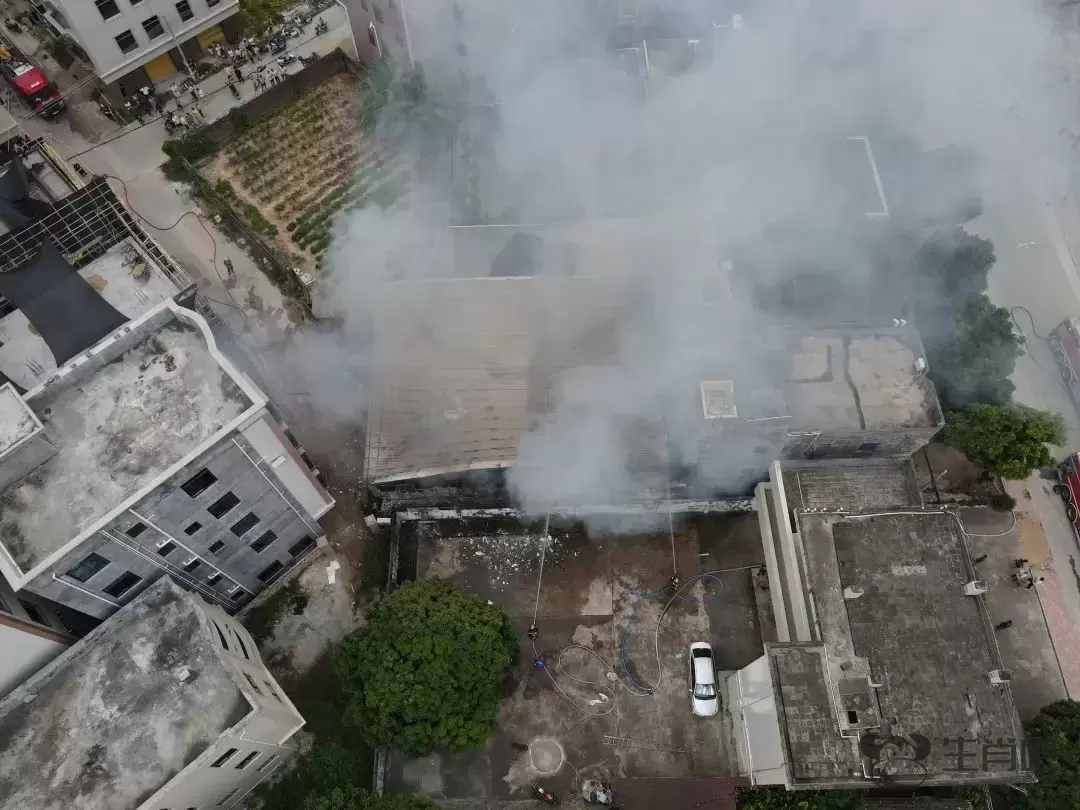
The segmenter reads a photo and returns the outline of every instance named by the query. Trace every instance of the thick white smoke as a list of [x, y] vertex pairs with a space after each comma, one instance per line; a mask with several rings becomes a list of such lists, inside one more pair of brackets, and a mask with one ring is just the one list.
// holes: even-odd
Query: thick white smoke
[[[679, 398], [692, 402], [700, 378], [738, 379], [745, 388], [766, 387], [774, 370], [760, 367], [754, 352], [776, 314], [760, 311], [745, 278], [735, 284], [735, 302], [725, 307], [703, 307], [703, 283], [733, 266], [737, 279], [749, 266], [770, 280], [801, 266], [826, 267], [838, 289], [853, 294], [867, 284], [880, 231], [961, 205], [972, 190], [948, 171], [917, 169], [917, 153], [951, 144], [970, 155], [979, 178], [1002, 178], [1028, 162], [1049, 175], [1068, 166], [1057, 128], [1074, 112], [1060, 72], [1062, 44], [1049, 13], [1034, 0], [847, 0], [710, 4], [660, 0], [641, 4], [644, 41], [616, 42], [616, 6], [575, 2], [490, 5], [460, 1], [459, 23], [413, 2], [409, 9], [414, 53], [436, 95], [472, 104], [443, 168], [424, 162], [406, 198], [386, 211], [370, 205], [339, 222], [317, 310], [342, 322], [341, 351], [362, 354], [385, 284], [401, 280], [494, 275], [491, 263], [514, 229], [450, 228], [460, 224], [522, 224], [539, 245], [534, 272], [610, 277], [625, 305], [612, 323], [584, 305], [550, 317], [560, 336], [603, 330], [604, 355], [546, 377], [543, 401], [521, 446], [512, 484], [527, 508], [571, 500], [601, 503], [624, 493], [666, 484], [655, 460], [693, 443], [697, 425], [680, 417]], [[844, 311], [849, 321], [876, 317], [873, 302]], [[872, 144], [881, 177], [873, 177], [862, 136]], [[881, 209], [878, 179], [890, 212], [889, 221], [866, 216]], [[439, 441], [428, 425], [424, 441]]]

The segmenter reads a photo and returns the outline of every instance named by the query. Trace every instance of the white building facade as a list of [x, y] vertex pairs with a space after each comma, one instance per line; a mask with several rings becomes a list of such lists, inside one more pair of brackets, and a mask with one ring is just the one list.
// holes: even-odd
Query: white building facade
[[57, 30], [75, 40], [89, 57], [96, 73], [104, 85], [119, 90], [121, 84], [129, 94], [149, 82], [163, 81], [192, 67], [211, 44], [224, 40], [239, 28], [233, 19], [239, 10], [238, 0], [72, 0], [51, 0], [45, 16]]

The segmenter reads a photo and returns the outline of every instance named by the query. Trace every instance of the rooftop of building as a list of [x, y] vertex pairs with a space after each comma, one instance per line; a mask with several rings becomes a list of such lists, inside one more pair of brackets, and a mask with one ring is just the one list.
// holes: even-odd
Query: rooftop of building
[[[173, 298], [181, 292], [155, 262], [148, 257], [132, 239], [126, 239], [95, 260], [80, 267], [78, 272], [102, 298], [127, 318], [136, 318], [163, 301]], [[39, 333], [20, 310], [16, 309], [0, 316], [0, 372], [25, 389], [32, 389], [56, 370], [57, 366], [51, 350]]]
[[835, 430], [872, 430], [886, 428], [936, 427], [942, 424], [942, 415], [934, 388], [925, 375], [925, 354], [917, 331], [902, 328], [864, 328], [818, 329], [792, 332], [785, 348], [791, 359], [791, 375], [782, 385], [793, 426], [804, 429]]
[[868, 516], [798, 512], [799, 534], [805, 553], [807, 587], [813, 594], [821, 643], [768, 645], [791, 778], [799, 784], [866, 784], [859, 737], [870, 732], [885, 736], [928, 740], [929, 748], [892, 763], [896, 775], [929, 784], [1025, 777], [1018, 765], [988, 764], [970, 757], [957, 764], [955, 740], [1020, 740], [1022, 731], [1008, 684], [992, 684], [989, 673], [1002, 668], [993, 629], [981, 599], [964, 594], [964, 585], [976, 578], [954, 515], [931, 511]]
[[[251, 707], [207, 632], [195, 600], [165, 576], [0, 702], [0, 735], [6, 742], [0, 754], [0, 792], [7, 806], [31, 810], [93, 810], [137, 807], [208, 747], [224, 732], [248, 714]], [[190, 676], [181, 679], [185, 667]]]
[[[628, 325], [651, 322], [655, 302], [642, 286], [619, 276], [545, 275], [540, 276], [463, 278], [397, 283], [386, 286], [376, 310], [374, 379], [370, 393], [366, 477], [376, 483], [515, 464], [521, 439], [541, 415], [579, 403], [585, 409], [605, 380], [640, 387], [640, 371], [626, 366], [643, 341]], [[726, 429], [731, 423], [780, 420], [791, 429], [850, 432], [938, 427], [943, 419], [934, 389], [921, 370], [922, 347], [917, 333], [909, 328], [761, 328], [750, 336], [732, 332], [710, 301], [700, 300], [682, 307], [686, 317], [676, 328], [681, 369], [664, 371], [668, 391], [686, 391], [681, 400], [655, 404], [655, 424], [675, 417], [681, 426], [707, 424], [714, 429]], [[744, 342], [740, 351], [712, 351], [711, 346], [729, 346], [732, 339]], [[675, 381], [673, 374], [692, 375]]]
[[27, 471], [0, 495], [0, 541], [8, 559], [24, 574], [108, 518], [109, 514], [153, 487], [254, 409], [261, 396], [217, 351], [208, 327], [198, 316], [170, 300], [124, 326], [26, 394], [25, 401], [44, 424], [44, 437], [56, 451], [44, 463]]

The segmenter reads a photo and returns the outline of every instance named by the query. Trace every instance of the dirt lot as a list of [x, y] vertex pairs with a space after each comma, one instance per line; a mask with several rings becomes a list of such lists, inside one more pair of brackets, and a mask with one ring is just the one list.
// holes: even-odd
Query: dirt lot
[[[552, 522], [540, 578], [542, 524], [499, 518], [407, 522], [398, 536], [404, 578], [448, 577], [477, 595], [503, 605], [516, 621], [522, 648], [514, 683], [503, 702], [496, 730], [488, 747], [459, 755], [435, 754], [421, 760], [391, 760], [387, 783], [388, 793], [412, 793], [473, 807], [526, 798], [528, 786], [536, 781], [565, 796], [591, 777], [619, 784], [656, 777], [730, 777], [736, 773], [729, 717], [701, 718], [692, 716], [687, 691], [687, 648], [692, 641], [711, 640], [724, 666], [741, 666], [761, 655], [761, 633], [755, 616], [751, 566], [760, 564], [761, 546], [754, 516], [731, 514], [675, 525], [674, 554], [683, 581], [702, 571], [722, 570], [715, 580], [698, 580], [681, 593], [690, 599], [670, 606], [657, 633], [657, 621], [669, 598], [659, 595], [672, 573], [672, 540], [665, 526], [617, 533]], [[535, 648], [525, 634], [536, 608], [539, 632]], [[712, 624], [711, 617], [728, 614], [736, 618]]]

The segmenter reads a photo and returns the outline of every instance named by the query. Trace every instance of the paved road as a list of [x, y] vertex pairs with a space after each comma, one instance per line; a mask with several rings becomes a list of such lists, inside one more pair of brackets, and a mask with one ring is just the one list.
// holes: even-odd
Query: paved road
[[[1061, 380], [1048, 345], [1034, 334], [1046, 335], [1067, 316], [1080, 314], [1080, 210], [1068, 192], [1065, 166], [1039, 161], [1024, 130], [1032, 124], [1023, 120], [1013, 123], [1014, 130], [1002, 134], [1001, 145], [1011, 149], [1011, 159], [1005, 159], [987, 182], [984, 196], [985, 214], [971, 224], [972, 229], [994, 241], [998, 260], [990, 276], [989, 291], [995, 303], [1009, 308], [1024, 307], [1014, 313], [1026, 338], [1026, 355], [1019, 360], [1014, 378], [1016, 401], [1063, 414], [1068, 445], [1060, 449], [1061, 454], [1080, 448], [1080, 412]], [[1030, 509], [1042, 525], [1049, 553], [1044, 565], [1051, 574], [1039, 594], [1073, 698], [1080, 678], [1080, 641], [1074, 629], [1080, 627], [1080, 548], [1059, 500], [1050, 490], [1051, 482], [1034, 477], [1011, 490], [1025, 510]], [[1031, 549], [1031, 557], [1040, 556], [1037, 549]]]

